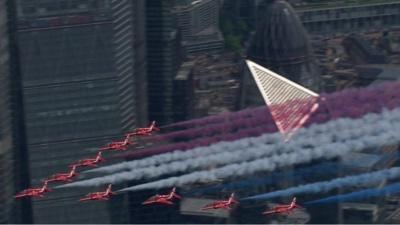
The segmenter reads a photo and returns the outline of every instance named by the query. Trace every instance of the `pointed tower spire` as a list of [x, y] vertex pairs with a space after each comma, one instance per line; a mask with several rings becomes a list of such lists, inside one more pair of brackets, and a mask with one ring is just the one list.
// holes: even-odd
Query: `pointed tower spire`
[[284, 137], [285, 142], [295, 133], [295, 131], [305, 123], [313, 112], [316, 111], [319, 105], [318, 101], [319, 95], [280, 75], [249, 60], [246, 60], [247, 65], [261, 93], [263, 98], [267, 105], [271, 113], [278, 128]]

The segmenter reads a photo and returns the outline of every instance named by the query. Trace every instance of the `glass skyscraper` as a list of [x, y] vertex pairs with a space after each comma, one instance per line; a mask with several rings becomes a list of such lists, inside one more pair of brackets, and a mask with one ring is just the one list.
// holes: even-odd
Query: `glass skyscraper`
[[[122, 138], [122, 133], [137, 126], [147, 124], [146, 105], [146, 70], [144, 46], [145, 37], [143, 11], [144, 1], [130, 0], [48, 0], [18, 0], [16, 5], [18, 14], [17, 24], [25, 111], [31, 180], [32, 185], [39, 185], [42, 180], [56, 173], [69, 171], [68, 165], [80, 159], [93, 156], [102, 145], [113, 140]], [[110, 223], [112, 219], [108, 203], [85, 205], [78, 202], [79, 198], [89, 192], [96, 191], [96, 188], [75, 189], [57, 190], [50, 193], [44, 198], [33, 201], [33, 215], [35, 223]]]

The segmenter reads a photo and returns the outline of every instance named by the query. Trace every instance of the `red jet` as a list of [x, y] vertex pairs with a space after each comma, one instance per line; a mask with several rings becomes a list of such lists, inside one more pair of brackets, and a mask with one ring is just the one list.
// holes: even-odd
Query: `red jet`
[[92, 158], [80, 160], [79, 159], [78, 163], [70, 165], [70, 167], [76, 166], [79, 167], [97, 167], [97, 163], [99, 163], [104, 161], [106, 160], [102, 157], [102, 153], [103, 152], [99, 151], [96, 156], [96, 158]]
[[224, 209], [232, 209], [233, 205], [238, 204], [239, 204], [239, 202], [235, 200], [234, 194], [233, 192], [228, 200], [221, 200], [215, 201], [202, 207], [202, 210], [215, 209], [223, 208]]
[[80, 202], [94, 200], [109, 200], [109, 199], [112, 195], [116, 195], [116, 193], [111, 191], [112, 186], [113, 185], [109, 184], [106, 190], [107, 191], [102, 192], [98, 192], [92, 193], [87, 194], [86, 197], [82, 198], [79, 200]]
[[299, 208], [304, 208], [299, 205], [296, 204], [296, 197], [294, 197], [291, 203], [292, 204], [286, 205], [279, 205], [273, 208], [272, 210], [266, 211], [262, 213], [263, 215], [278, 214], [282, 214], [286, 213], [287, 214], [291, 213], [294, 209]]
[[59, 173], [52, 176], [48, 181], [59, 181], [66, 182], [70, 182], [72, 181], [71, 177], [72, 178], [76, 176], [80, 174], [76, 172], [77, 165], [73, 165], [71, 171], [68, 173]]
[[160, 129], [155, 126], [156, 121], [152, 121], [152, 122], [149, 127], [141, 128], [134, 129], [136, 130], [132, 132], [127, 134], [128, 135], [143, 135], [141, 136], [152, 135], [150, 134], [154, 131], [160, 131]]
[[156, 195], [151, 197], [142, 203], [142, 205], [154, 204], [156, 203], [172, 205], [174, 203], [171, 201], [175, 199], [173, 198], [180, 199], [181, 199], [181, 196], [177, 195], [176, 192], [176, 188], [174, 187], [169, 194], [163, 195], [156, 194]]
[[134, 142], [130, 142], [129, 139], [130, 135], [126, 135], [124, 141], [122, 141], [112, 142], [108, 144], [104, 147], [101, 148], [100, 151], [110, 150], [119, 151], [123, 151], [127, 150], [127, 146], [133, 144], [134, 144]]
[[33, 188], [27, 189], [23, 191], [16, 195], [15, 194], [15, 198], [30, 197], [44, 197], [43, 194], [52, 190], [48, 188], [48, 181], [46, 180], [41, 188]]

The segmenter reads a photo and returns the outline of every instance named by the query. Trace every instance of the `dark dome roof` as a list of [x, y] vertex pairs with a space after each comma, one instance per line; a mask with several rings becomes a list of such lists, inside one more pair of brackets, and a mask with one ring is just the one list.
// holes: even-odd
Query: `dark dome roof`
[[307, 60], [311, 53], [311, 49], [308, 36], [299, 18], [293, 8], [286, 1], [278, 0], [267, 4], [265, 8], [258, 13], [262, 16], [250, 49], [249, 56], [260, 59], [268, 64], [275, 62], [298, 60], [301, 61]]

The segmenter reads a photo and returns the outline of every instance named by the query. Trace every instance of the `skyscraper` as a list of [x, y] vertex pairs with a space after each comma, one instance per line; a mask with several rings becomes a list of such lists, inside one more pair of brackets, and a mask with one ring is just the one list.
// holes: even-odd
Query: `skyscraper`
[[179, 48], [180, 39], [175, 18], [173, 15], [172, 10], [175, 4], [175, 1], [155, 0], [150, 1], [146, 1], [146, 28], [147, 50], [148, 97], [149, 105], [149, 119], [158, 121], [161, 124], [166, 124], [173, 121], [173, 80], [177, 73], [180, 63], [180, 46]]
[[[24, 104], [26, 110], [25, 114], [30, 161], [31, 181], [33, 185], [39, 184], [41, 180], [55, 173], [69, 171], [68, 165], [80, 159], [94, 155], [101, 145], [121, 136], [123, 132], [143, 124], [147, 123], [146, 109], [144, 47], [143, 13], [143, 1], [124, 0], [120, 1], [96, 0], [82, 0], [76, 1], [64, 0], [50, 1], [41, 0], [37, 1], [17, 1], [18, 22], [18, 40], [20, 48]], [[94, 190], [90, 189], [78, 189], [76, 190], [58, 190], [51, 193], [44, 198], [33, 201], [33, 214], [35, 223], [99, 223], [112, 222], [107, 204], [96, 204], [89, 207], [78, 202], [79, 197]]]
[[[261, 6], [258, 19], [256, 31], [253, 39], [248, 50], [248, 57], [259, 64], [276, 72], [297, 83], [314, 91], [319, 91], [320, 87], [320, 78], [319, 69], [315, 60], [308, 35], [294, 9], [285, 0], [268, 0]], [[252, 90], [254, 85], [248, 88], [244, 87], [244, 90], [248, 90], [249, 101], [253, 104], [255, 99]], [[247, 73], [244, 77], [250, 79]], [[263, 104], [261, 100], [258, 104]], [[246, 81], [243, 83], [250, 83]], [[259, 94], [259, 101], [261, 96]]]
[[0, 223], [32, 223], [30, 203], [30, 200], [15, 200], [13, 195], [18, 191], [29, 186], [29, 174], [27, 168], [27, 157], [24, 127], [22, 112], [23, 112], [21, 93], [20, 91], [21, 83], [17, 60], [17, 53], [15, 43], [15, 30], [13, 5], [13, 1], [0, 0], [0, 91], [0, 185]]

